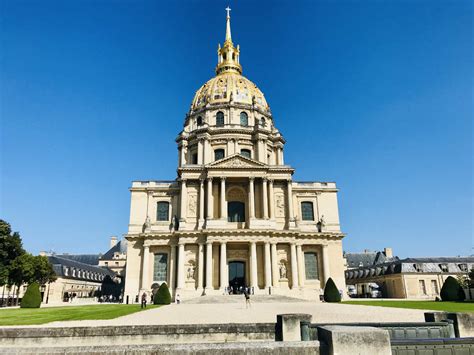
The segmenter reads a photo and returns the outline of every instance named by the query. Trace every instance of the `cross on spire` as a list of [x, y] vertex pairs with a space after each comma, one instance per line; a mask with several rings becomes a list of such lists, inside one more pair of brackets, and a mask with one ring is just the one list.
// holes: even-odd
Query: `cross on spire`
[[228, 5], [226, 9], [225, 9], [227, 12], [227, 18], [230, 18], [230, 13], [231, 9]]

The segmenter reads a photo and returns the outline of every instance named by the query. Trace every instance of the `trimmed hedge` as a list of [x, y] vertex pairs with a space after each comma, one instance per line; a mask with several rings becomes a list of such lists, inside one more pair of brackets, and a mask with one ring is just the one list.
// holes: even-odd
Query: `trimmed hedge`
[[337, 287], [332, 279], [333, 278], [329, 278], [326, 283], [324, 291], [324, 301], [327, 302], [340, 302], [341, 300], [341, 296]]
[[32, 282], [34, 283], [29, 284], [25, 293], [21, 301], [20, 308], [40, 308], [41, 302], [42, 301], [41, 296], [39, 285], [37, 282]]
[[445, 281], [442, 287], [440, 294], [442, 300], [445, 301], [463, 301], [465, 298], [465, 294], [461, 286], [457, 280], [453, 277], [449, 276]]
[[168, 286], [165, 282], [163, 282], [158, 289], [158, 290], [154, 296], [153, 300], [153, 304], [166, 305], [171, 303], [171, 297]]

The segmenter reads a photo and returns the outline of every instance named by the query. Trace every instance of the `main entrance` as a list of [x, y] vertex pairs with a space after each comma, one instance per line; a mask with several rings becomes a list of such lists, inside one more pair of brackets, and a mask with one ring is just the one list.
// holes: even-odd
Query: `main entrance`
[[244, 288], [246, 287], [245, 280], [245, 262], [241, 261], [234, 261], [229, 263], [228, 267], [229, 271], [229, 284], [231, 288], [230, 292], [234, 294], [238, 294], [242, 293]]

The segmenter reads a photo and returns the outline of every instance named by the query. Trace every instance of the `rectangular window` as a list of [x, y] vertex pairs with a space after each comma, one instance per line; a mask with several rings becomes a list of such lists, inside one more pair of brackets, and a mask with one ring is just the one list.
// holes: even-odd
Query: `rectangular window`
[[167, 202], [158, 202], [157, 205], [157, 221], [168, 221], [169, 219], [169, 203]]
[[314, 219], [313, 207], [313, 203], [311, 202], [302, 202], [301, 204], [302, 220], [307, 221], [313, 221]]
[[431, 280], [431, 286], [433, 295], [434, 294], [439, 294], [439, 292], [437, 282], [436, 280]]
[[426, 292], [426, 288], [425, 281], [423, 280], [419, 280], [419, 282], [420, 292], [424, 295], [428, 294]]
[[156, 281], [162, 281], [167, 282], [167, 268], [168, 254], [164, 253], [158, 253], [154, 255], [154, 267], [153, 280]]
[[319, 280], [318, 263], [317, 254], [313, 252], [308, 252], [310, 253], [304, 253], [305, 265], [305, 275], [307, 280]]

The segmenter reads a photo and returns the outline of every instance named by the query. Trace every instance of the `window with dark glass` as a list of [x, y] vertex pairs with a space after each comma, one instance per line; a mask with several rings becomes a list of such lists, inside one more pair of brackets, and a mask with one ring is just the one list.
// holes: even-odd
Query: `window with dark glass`
[[157, 205], [157, 221], [168, 221], [169, 219], [169, 203], [167, 202], [158, 202]]
[[313, 221], [314, 219], [313, 207], [313, 203], [311, 202], [302, 202], [301, 204], [302, 216], [302, 220], [309, 221]]
[[247, 149], [242, 149], [240, 153], [243, 156], [249, 158], [251, 158], [251, 151]]
[[240, 115], [240, 124], [243, 126], [248, 126], [248, 116], [246, 112], [241, 112]]
[[200, 126], [203, 124], [203, 121], [201, 116], [199, 116], [196, 121], [197, 125]]
[[154, 274], [153, 280], [156, 281], [162, 281], [166, 282], [167, 280], [167, 267], [168, 255], [165, 253], [158, 253], [154, 255], [154, 265], [153, 276]]
[[197, 164], [198, 160], [198, 156], [197, 153], [193, 153], [192, 156], [192, 164]]
[[315, 280], [319, 279], [318, 262], [317, 254], [313, 252], [306, 252], [304, 253], [305, 265], [305, 275], [307, 280]]
[[217, 149], [214, 151], [215, 159], [213, 160], [218, 160], [223, 159], [225, 154], [224, 149]]
[[266, 127], [266, 122], [265, 118], [262, 117], [260, 121], [260, 125], [263, 127]]
[[230, 201], [227, 206], [228, 210], [228, 221], [231, 222], [244, 222], [245, 220], [245, 204], [242, 202], [234, 201]]
[[216, 118], [216, 126], [224, 126], [224, 113], [220, 111], [218, 113], [217, 111]]

